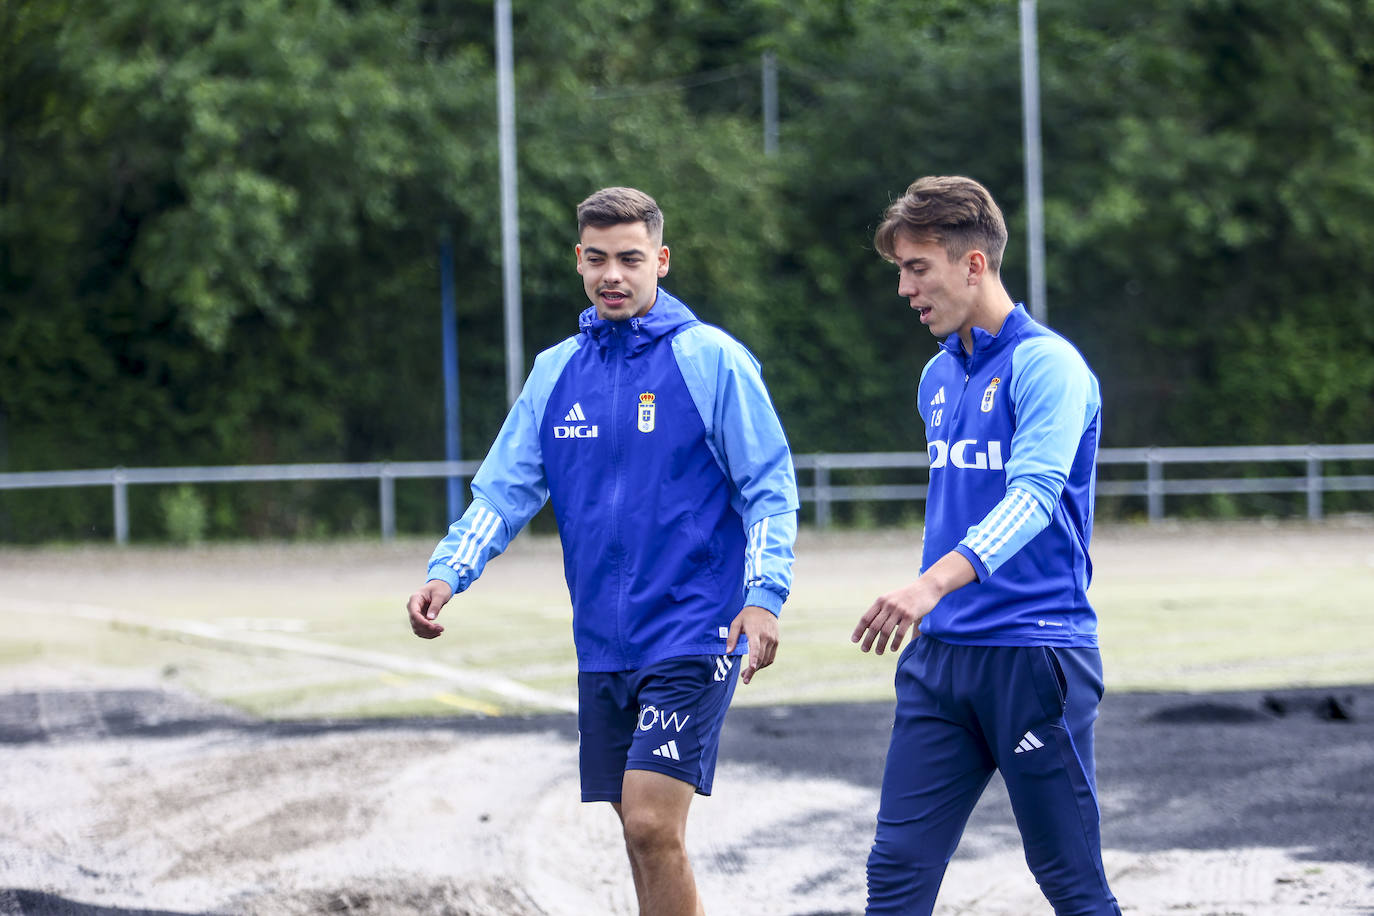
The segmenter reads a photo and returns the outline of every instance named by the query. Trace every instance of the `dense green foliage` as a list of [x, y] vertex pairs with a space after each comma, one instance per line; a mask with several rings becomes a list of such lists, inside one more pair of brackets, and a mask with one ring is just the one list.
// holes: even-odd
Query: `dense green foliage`
[[[326, 460], [433, 459], [443, 454], [437, 243], [446, 226], [456, 242], [465, 457], [480, 457], [505, 412], [492, 4], [448, 0], [0, 0], [0, 470]], [[1015, 297], [1026, 294], [1017, 4], [1000, 0], [950, 2], [726, 0], [548, 0], [514, 3], [525, 358], [567, 335], [584, 301], [572, 266], [573, 206], [597, 186], [631, 183], [663, 204], [674, 265], [665, 285], [755, 349], [797, 451], [919, 449], [911, 405], [915, 377], [934, 344], [895, 295], [895, 273], [872, 252], [871, 233], [886, 202], [920, 174], [960, 172], [982, 179], [1002, 201], [1013, 235], [1002, 275]], [[1132, 5], [1046, 0], [1039, 5], [1050, 322], [1078, 343], [1103, 380], [1107, 445], [1374, 441], [1374, 297], [1365, 266], [1374, 240], [1374, 1], [1160, 0]], [[199, 525], [213, 535], [369, 526], [370, 490], [224, 493]], [[0, 540], [63, 536], [107, 515], [105, 496], [52, 490], [0, 496]], [[780, 64], [781, 153], [763, 155], [758, 60], [770, 50]], [[407, 526], [442, 524], [436, 490], [405, 489]], [[134, 512], [158, 513], [151, 493]]]

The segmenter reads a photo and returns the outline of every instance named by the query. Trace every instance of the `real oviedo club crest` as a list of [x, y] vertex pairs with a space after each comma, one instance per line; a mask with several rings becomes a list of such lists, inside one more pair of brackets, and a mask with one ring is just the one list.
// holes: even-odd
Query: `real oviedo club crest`
[[640, 393], [638, 409], [638, 430], [644, 433], [652, 432], [655, 427], [655, 395], [651, 392]]
[[994, 377], [989, 383], [983, 394], [981, 404], [981, 412], [988, 413], [992, 410], [995, 396], [1001, 381], [1000, 377]]

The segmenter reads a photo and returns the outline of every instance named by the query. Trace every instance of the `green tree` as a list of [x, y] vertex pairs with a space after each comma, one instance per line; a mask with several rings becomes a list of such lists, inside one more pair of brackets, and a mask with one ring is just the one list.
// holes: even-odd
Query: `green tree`
[[1374, 6], [1364, 0], [1293, 5], [1274, 0], [1169, 0], [1144, 7], [1061, 3], [1045, 10], [1047, 211], [1052, 313], [1064, 316], [1106, 375], [1108, 442], [1175, 444], [1371, 441], [1374, 432], [1374, 292], [1353, 267], [1368, 260], [1374, 208]]
[[[492, 7], [476, 0], [7, 0], [0, 20], [0, 469], [434, 457], [442, 452], [436, 241], [448, 227], [457, 265], [465, 457], [480, 457], [506, 413]], [[514, 5], [525, 360], [570, 333], [585, 301], [572, 268], [575, 203], [601, 185], [640, 185], [663, 203], [674, 266], [665, 285], [755, 350], [797, 451], [919, 449], [923, 438], [910, 400], [935, 343], [908, 311], [870, 240], [885, 204], [922, 173], [967, 173], [993, 188], [1012, 231], [1002, 276], [1016, 298], [1026, 290], [1018, 21], [1015, 5], [997, 0], [912, 4], [886, 0], [584, 0]], [[1160, 0], [1144, 5], [1043, 0], [1040, 25], [1050, 321], [1078, 344], [1103, 379], [1108, 445], [1374, 440], [1374, 295], [1360, 269], [1374, 233], [1374, 1]], [[371, 491], [312, 488], [206, 492], [209, 535], [367, 527]], [[106, 527], [106, 495], [44, 491], [0, 496], [0, 538], [38, 539]], [[782, 151], [763, 156], [758, 58], [767, 49], [780, 63]], [[431, 529], [444, 523], [438, 489], [404, 489], [402, 518]], [[135, 493], [135, 531], [158, 529], [156, 498]]]
[[438, 411], [395, 410], [438, 384], [437, 358], [428, 373], [411, 354], [427, 348], [437, 321], [434, 250], [439, 227], [454, 211], [489, 212], [496, 196], [482, 190], [478, 144], [464, 141], [463, 125], [491, 120], [491, 79], [487, 51], [480, 42], [434, 57], [420, 38], [422, 18], [406, 5], [350, 8], [324, 0], [162, 3], [126, 0], [118, 4], [26, 2], [8, 6], [6, 35], [4, 172], [0, 203], [5, 299], [1, 391], [11, 467], [302, 460], [429, 455]]

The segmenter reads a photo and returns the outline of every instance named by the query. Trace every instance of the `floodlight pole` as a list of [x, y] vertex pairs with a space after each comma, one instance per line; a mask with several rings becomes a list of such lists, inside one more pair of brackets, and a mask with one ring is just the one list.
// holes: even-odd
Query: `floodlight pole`
[[518, 222], [511, 7], [510, 0], [495, 0], [495, 26], [497, 71], [503, 283], [506, 351], [506, 373], [508, 405], [513, 405], [520, 392], [524, 376], [521, 310], [520, 265]]
[[1036, 10], [1036, 0], [1019, 0], [1020, 17], [1025, 177], [1027, 208], [1029, 297], [1032, 316], [1042, 324], [1047, 323], [1047, 311], [1043, 214], [1043, 196]]
[[777, 61], [776, 52], [766, 51], [762, 53], [761, 70], [761, 86], [764, 129], [764, 151], [766, 156], [775, 156], [778, 151], [778, 106]]

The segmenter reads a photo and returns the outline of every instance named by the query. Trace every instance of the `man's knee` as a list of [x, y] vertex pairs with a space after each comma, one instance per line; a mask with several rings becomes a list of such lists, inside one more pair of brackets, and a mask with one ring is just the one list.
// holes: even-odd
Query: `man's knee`
[[1068, 850], [1083, 848], [1077, 842], [1062, 842], [1055, 856], [1041, 857], [1027, 853], [1027, 861], [1042, 892], [1059, 916], [1120, 916], [1119, 905], [1110, 891], [1100, 855], [1090, 850], [1079, 856], [1069, 856]]
[[625, 805], [622, 814], [623, 827], [626, 845], [635, 856], [648, 856], [679, 851], [685, 847], [685, 831], [675, 812], [651, 804]]
[[1091, 872], [1080, 874], [1064, 874], [1048, 875], [1036, 873], [1035, 877], [1044, 895], [1052, 905], [1057, 916], [1121, 916], [1119, 906], [1107, 885], [1105, 876], [1101, 871]]
[[912, 914], [930, 911], [947, 865], [946, 858], [933, 853], [929, 846], [921, 843], [910, 833], [884, 833], [880, 831], [871, 849], [867, 864], [868, 904], [870, 913], [893, 913]]

